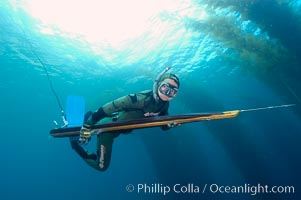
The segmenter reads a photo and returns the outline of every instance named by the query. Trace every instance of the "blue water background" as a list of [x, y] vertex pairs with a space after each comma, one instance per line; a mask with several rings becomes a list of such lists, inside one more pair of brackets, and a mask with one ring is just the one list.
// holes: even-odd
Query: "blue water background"
[[[96, 54], [88, 44], [76, 38], [71, 39], [58, 35], [45, 35], [37, 31], [38, 23], [24, 12], [14, 10], [6, 0], [0, 2], [0, 48], [1, 130], [0, 149], [1, 153], [0, 178], [1, 199], [128, 199], [270, 199], [271, 195], [211, 194], [169, 194], [165, 197], [161, 194], [140, 194], [126, 192], [125, 187], [129, 184], [136, 185], [140, 183], [170, 185], [191, 183], [201, 186], [206, 184], [235, 185], [251, 184], [284, 185], [294, 185], [296, 194], [276, 194], [275, 198], [297, 199], [300, 194], [300, 172], [301, 114], [300, 105], [301, 89], [300, 85], [301, 39], [301, 5], [300, 1], [253, 1], [252, 6], [246, 7], [249, 19], [243, 19], [240, 13], [243, 9], [231, 10], [227, 3], [216, 4], [216, 16], [230, 17], [233, 27], [240, 27], [239, 36], [232, 39], [222, 32], [216, 38], [216, 33], [207, 28], [210, 24], [187, 17], [179, 18], [167, 14], [164, 19], [171, 24], [165, 32], [172, 30], [173, 35], [163, 34], [157, 39], [146, 35], [124, 45], [128, 48], [120, 50], [103, 45]], [[119, 137], [115, 140], [110, 168], [105, 172], [99, 172], [89, 167], [71, 149], [67, 139], [56, 139], [49, 137], [49, 131], [54, 127], [53, 120], [60, 120], [60, 111], [49, 85], [46, 74], [32, 49], [46, 65], [54, 87], [64, 107], [68, 95], [77, 95], [84, 96], [86, 103], [86, 110], [95, 110], [105, 103], [121, 96], [147, 89], [151, 89], [154, 78], [167, 65], [181, 78], [181, 87], [178, 97], [171, 102], [170, 114], [234, 110], [294, 103], [296, 107], [241, 113], [237, 118], [189, 124], [164, 132], [157, 128], [136, 131], [132, 134]], [[274, 48], [252, 49], [246, 57], [239, 56], [246, 48], [234, 42], [248, 35], [254, 35], [257, 43]], [[280, 48], [286, 52], [286, 57], [282, 60], [271, 57], [271, 50]], [[161, 20], [153, 17], [152, 25], [157, 27]], [[256, 60], [250, 52], [255, 52], [261, 56]], [[87, 148], [93, 149], [94, 141]], [[154, 45], [159, 39], [161, 44]], [[234, 45], [226, 46], [233, 41]]]

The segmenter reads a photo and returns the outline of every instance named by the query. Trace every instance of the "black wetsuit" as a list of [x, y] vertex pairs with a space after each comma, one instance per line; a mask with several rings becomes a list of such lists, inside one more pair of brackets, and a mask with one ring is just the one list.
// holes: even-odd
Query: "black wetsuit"
[[[91, 115], [85, 123], [91, 125], [95, 124], [99, 122], [103, 123], [111, 121], [131, 120], [153, 116], [159, 116], [168, 115], [169, 101], [161, 101], [156, 102], [153, 96], [153, 92], [149, 90], [138, 93], [125, 96], [108, 103], [101, 107], [95, 112], [90, 114]], [[105, 132], [97, 135], [97, 152], [90, 154], [79, 145], [76, 141], [71, 141], [72, 148], [86, 161], [89, 165], [98, 170], [103, 171], [107, 169], [110, 163], [111, 157], [112, 147], [114, 139], [121, 134], [120, 132]], [[162, 129], [167, 131], [168, 127], [164, 126], [163, 125]], [[132, 131], [121, 132], [124, 134], [127, 134]], [[118, 113], [118, 117], [116, 116], [116, 112]]]

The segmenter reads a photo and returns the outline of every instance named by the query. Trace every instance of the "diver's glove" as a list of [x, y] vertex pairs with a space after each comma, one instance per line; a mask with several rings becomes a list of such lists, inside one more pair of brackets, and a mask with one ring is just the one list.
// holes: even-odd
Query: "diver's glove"
[[81, 128], [80, 133], [80, 137], [78, 141], [79, 144], [82, 145], [87, 145], [91, 139], [91, 126], [86, 124], [84, 124]]
[[170, 128], [174, 128], [179, 126], [182, 125], [176, 122], [171, 122], [167, 124], [167, 127]]

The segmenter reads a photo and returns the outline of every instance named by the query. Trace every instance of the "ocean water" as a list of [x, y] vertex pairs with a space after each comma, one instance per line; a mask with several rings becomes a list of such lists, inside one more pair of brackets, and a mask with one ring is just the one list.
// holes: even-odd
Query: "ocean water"
[[[1, 129], [0, 148], [1, 152], [0, 181], [1, 199], [59, 199], [85, 200], [100, 199], [300, 199], [301, 137], [301, 88], [300, 84], [301, 70], [301, 0], [265, 1], [254, 0], [234, 1], [172, 1], [169, 8], [148, 16], [144, 32], [131, 31], [141, 25], [136, 22], [137, 17], [126, 19], [129, 9], [136, 6], [130, 3], [108, 8], [118, 18], [90, 19], [78, 11], [76, 22], [86, 19], [82, 29], [92, 29], [101, 39], [92, 41], [83, 36], [65, 32], [58, 26], [51, 26], [26, 9], [27, 1], [15, 1], [1, 0], [0, 5], [0, 49]], [[50, 138], [49, 132], [54, 126], [53, 120], [57, 120], [61, 125], [59, 105], [50, 87], [44, 65], [48, 71], [50, 80], [63, 107], [69, 95], [84, 96], [87, 110], [95, 110], [103, 104], [121, 96], [152, 88], [153, 80], [166, 66], [171, 66], [171, 71], [179, 76], [181, 83], [179, 94], [170, 104], [170, 115], [201, 112], [222, 111], [272, 106], [286, 104], [297, 104], [293, 107], [244, 112], [235, 118], [187, 124], [165, 132], [158, 128], [138, 130], [129, 135], [122, 135], [115, 140], [109, 170], [100, 173], [86, 165], [70, 147], [68, 139]], [[72, 3], [69, 9], [65, 10], [61, 20], [66, 19], [73, 10]], [[59, 13], [61, 3], [54, 8], [49, 6], [50, 13]], [[267, 186], [270, 191], [274, 185], [277, 192], [266, 192], [260, 186]], [[242, 193], [233, 190], [239, 186], [246, 188]], [[102, 30], [115, 30], [101, 37]], [[94, 140], [86, 147], [94, 150]], [[126, 24], [130, 19], [134, 22], [131, 26]], [[122, 38], [109, 38], [114, 34]], [[84, 6], [81, 11], [93, 8]], [[119, 15], [122, 9], [126, 15]], [[134, 191], [128, 191], [133, 185]]]

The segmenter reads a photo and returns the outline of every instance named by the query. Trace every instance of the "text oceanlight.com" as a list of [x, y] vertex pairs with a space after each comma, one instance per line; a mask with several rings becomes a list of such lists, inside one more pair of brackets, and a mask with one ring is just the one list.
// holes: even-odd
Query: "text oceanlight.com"
[[229, 186], [216, 184], [207, 184], [199, 185], [192, 183], [182, 184], [166, 185], [158, 183], [150, 184], [144, 183], [142, 184], [136, 184], [138, 185], [129, 184], [125, 187], [127, 192], [135, 192], [138, 194], [157, 194], [166, 195], [170, 193], [181, 194], [203, 194], [207, 193], [218, 194], [247, 194], [251, 195], [266, 194], [294, 194], [295, 190], [294, 186], [272, 186], [261, 184], [254, 185], [246, 184], [233, 186]]

